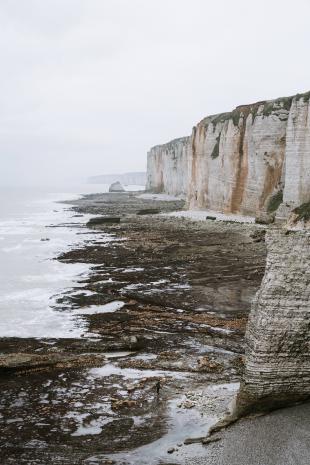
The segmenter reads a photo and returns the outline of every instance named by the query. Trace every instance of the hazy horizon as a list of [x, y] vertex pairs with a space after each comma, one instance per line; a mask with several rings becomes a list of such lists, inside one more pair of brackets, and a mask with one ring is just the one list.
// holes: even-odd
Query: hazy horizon
[[241, 104], [296, 94], [310, 90], [310, 68], [307, 57], [310, 32], [308, 25], [310, 6], [308, 0], [248, 2], [244, 0], [209, 2], [202, 0], [130, 0], [93, 0], [89, 2], [81, 0], [2, 0], [0, 7], [0, 53], [3, 72], [0, 78], [1, 92], [0, 156], [1, 160], [0, 185], [30, 185], [85, 182], [88, 177], [104, 174], [146, 170], [146, 154], [150, 147], [189, 134], [193, 125], [207, 115], [231, 110]]

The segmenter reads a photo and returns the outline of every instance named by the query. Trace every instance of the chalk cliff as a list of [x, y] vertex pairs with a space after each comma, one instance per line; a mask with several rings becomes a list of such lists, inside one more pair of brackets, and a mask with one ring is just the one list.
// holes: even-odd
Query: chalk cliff
[[183, 195], [187, 193], [188, 179], [188, 163], [189, 137], [184, 137], [172, 141], [166, 144], [155, 146], [149, 151], [147, 159], [147, 180], [146, 189], [158, 193], [163, 192], [172, 195]]
[[246, 334], [247, 344], [244, 375], [237, 401], [237, 414], [245, 414], [254, 410], [266, 410], [283, 406], [296, 401], [304, 400], [310, 397], [310, 342], [309, 338], [310, 318], [310, 231], [287, 231], [274, 229], [268, 232], [266, 237], [268, 254], [265, 275], [260, 288], [253, 303], [250, 315]]
[[267, 410], [310, 398], [310, 266], [310, 92], [304, 94], [237, 107], [233, 112], [206, 117], [194, 127], [190, 137], [176, 140], [164, 145], [155, 147], [148, 153], [148, 189], [173, 194], [186, 193], [188, 207], [192, 209], [209, 209], [222, 212], [262, 216], [268, 214], [287, 220], [287, 230], [274, 226], [267, 231], [266, 238], [268, 254], [264, 278], [253, 303], [246, 332], [246, 350], [245, 369], [233, 416], [225, 420], [222, 424], [254, 410]]
[[283, 165], [285, 153], [285, 142], [286, 126], [289, 113], [282, 102], [275, 102], [273, 109], [267, 115], [265, 103], [239, 107], [234, 112], [207, 118], [201, 122], [194, 128], [191, 140], [192, 144], [189, 159], [190, 181], [188, 193], [188, 203], [190, 208], [209, 208], [227, 213], [235, 213], [254, 214], [260, 210], [267, 209], [269, 199], [283, 188]]
[[240, 106], [231, 112], [207, 117], [195, 126], [190, 137], [175, 140], [167, 144], [153, 147], [148, 154], [147, 187], [151, 191], [173, 194], [186, 193], [188, 207], [192, 209], [202, 209], [207, 208], [227, 213], [256, 214], [276, 211], [283, 200], [283, 204], [279, 211], [286, 218], [289, 209], [310, 199], [310, 107], [309, 103], [310, 93]]
[[310, 92], [304, 95], [293, 98], [290, 110], [286, 134], [285, 174], [285, 186], [283, 198], [283, 205], [285, 213], [293, 208], [310, 201], [310, 105], [309, 100], [310, 96]]

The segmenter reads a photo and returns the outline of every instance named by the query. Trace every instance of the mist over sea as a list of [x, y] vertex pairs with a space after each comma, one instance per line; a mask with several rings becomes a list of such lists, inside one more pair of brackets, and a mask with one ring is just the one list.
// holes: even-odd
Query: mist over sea
[[108, 191], [108, 185], [89, 185], [85, 184], [74, 188], [35, 189], [25, 188], [0, 188], [0, 337], [79, 337], [83, 332], [83, 328], [71, 311], [63, 310], [56, 302], [56, 297], [67, 288], [78, 287], [78, 280], [89, 272], [89, 264], [66, 264], [52, 259], [62, 252], [91, 238], [91, 234], [84, 226], [89, 216], [76, 217], [68, 204], [58, 202], [77, 198], [82, 194]]

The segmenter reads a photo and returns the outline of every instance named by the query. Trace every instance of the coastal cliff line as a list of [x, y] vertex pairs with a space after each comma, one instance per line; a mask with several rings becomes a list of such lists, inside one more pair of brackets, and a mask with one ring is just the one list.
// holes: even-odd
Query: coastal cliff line
[[166, 144], [153, 147], [148, 154], [147, 159], [147, 180], [146, 189], [158, 193], [165, 193], [171, 195], [186, 195], [188, 188], [188, 170], [189, 148], [190, 137], [185, 137], [176, 139]]
[[257, 215], [264, 212], [286, 218], [290, 210], [310, 200], [310, 92], [289, 97], [239, 106], [231, 112], [206, 117], [193, 128], [191, 136], [177, 139], [166, 144], [154, 147], [148, 152], [147, 175], [147, 190], [155, 192], [162, 192], [174, 195], [186, 195], [188, 209], [208, 209], [226, 213], [235, 213], [249, 215]]
[[288, 221], [283, 229], [279, 224], [268, 229], [266, 237], [268, 255], [264, 278], [253, 302], [246, 331], [246, 351], [244, 372], [233, 415], [233, 420], [253, 411], [264, 411], [289, 405], [309, 398], [310, 372], [310, 349], [309, 342], [310, 308], [309, 304], [310, 292], [309, 265], [310, 251], [310, 92], [289, 97], [239, 106], [231, 112], [206, 117], [193, 128], [191, 136], [152, 148], [148, 154], [147, 190], [175, 195], [185, 194], [188, 209], [208, 209], [219, 212], [254, 216], [272, 221], [276, 218]]

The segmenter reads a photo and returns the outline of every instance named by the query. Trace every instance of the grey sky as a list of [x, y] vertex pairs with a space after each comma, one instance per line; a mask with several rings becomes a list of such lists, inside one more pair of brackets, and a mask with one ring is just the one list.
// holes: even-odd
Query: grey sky
[[143, 170], [146, 164], [146, 153], [150, 146], [190, 133], [192, 126], [206, 115], [229, 110], [240, 104], [310, 90], [309, 40], [310, 0], [210, 0], [0, 0], [0, 158], [1, 164], [0, 183], [25, 183], [50, 180], [66, 181], [104, 173]]

